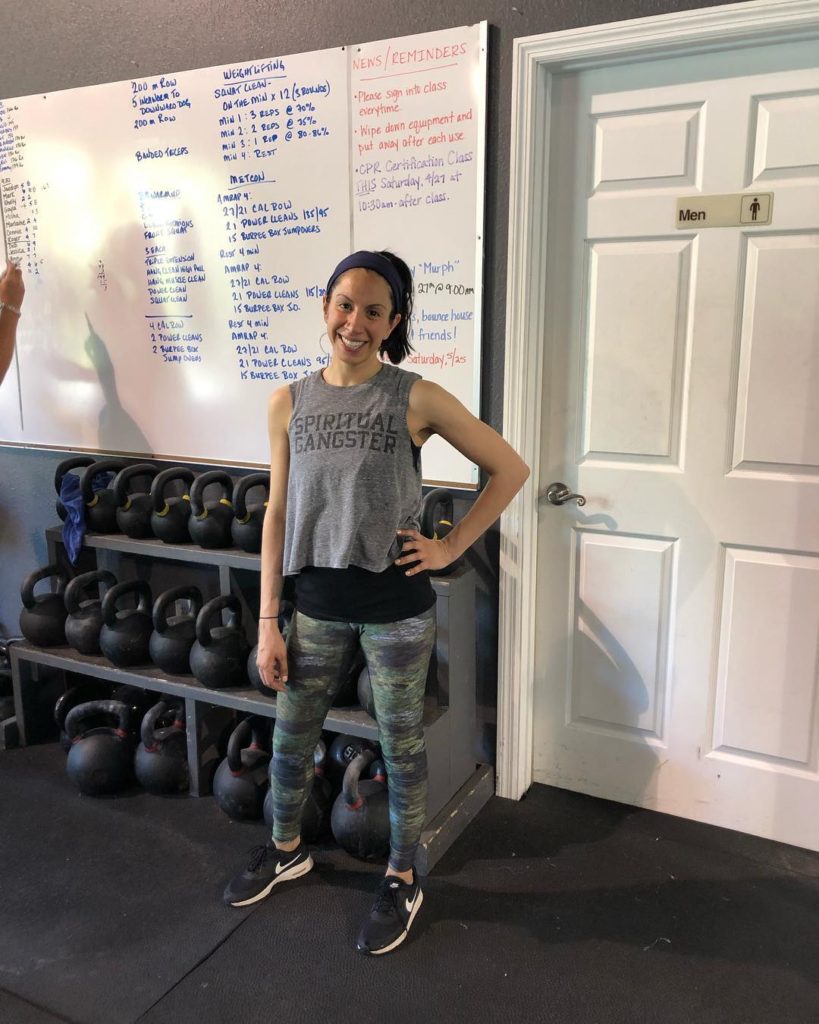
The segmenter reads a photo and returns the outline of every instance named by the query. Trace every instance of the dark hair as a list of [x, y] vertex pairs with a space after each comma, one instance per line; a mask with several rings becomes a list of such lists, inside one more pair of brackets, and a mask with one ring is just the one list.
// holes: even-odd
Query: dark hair
[[[400, 313], [401, 319], [385, 341], [380, 345], [380, 354], [387, 357], [393, 364], [398, 364], [412, 352], [413, 348], [409, 340], [412, 328], [411, 321], [413, 306], [413, 281], [412, 274], [408, 266], [400, 257], [389, 251], [379, 251], [375, 252], [362, 250], [347, 257], [338, 264], [329, 280], [325, 295], [325, 302], [329, 300], [337, 280], [347, 270], [359, 267], [378, 273], [388, 284], [392, 298], [390, 319]], [[391, 264], [392, 274], [389, 267], [384, 266], [384, 260]]]
[[380, 347], [380, 353], [388, 358], [394, 364], [398, 364], [410, 354], [413, 350], [410, 340], [412, 325], [411, 321], [413, 309], [414, 289], [412, 274], [406, 262], [395, 254], [389, 251], [380, 251], [380, 255], [389, 260], [397, 271], [402, 283], [401, 308], [391, 310], [391, 319], [398, 312], [401, 316], [401, 320]]

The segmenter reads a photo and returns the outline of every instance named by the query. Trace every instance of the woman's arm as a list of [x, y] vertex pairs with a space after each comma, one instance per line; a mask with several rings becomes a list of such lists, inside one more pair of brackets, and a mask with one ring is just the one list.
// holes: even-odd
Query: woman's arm
[[4, 378], [13, 357], [18, 321], [25, 291], [20, 268], [7, 259], [5, 271], [0, 276], [0, 384]]
[[413, 543], [405, 542], [404, 553], [395, 564], [418, 562], [406, 575], [412, 575], [420, 571], [440, 569], [451, 563], [478, 539], [499, 517], [529, 476], [530, 470], [516, 452], [497, 432], [474, 416], [452, 395], [431, 381], [419, 380], [411, 388], [409, 403], [410, 420], [416, 433], [439, 434], [464, 456], [476, 464], [490, 477], [467, 514], [442, 540], [435, 541], [424, 538], [416, 531], [399, 530], [400, 534], [411, 538]]
[[277, 619], [279, 611], [281, 593], [288, 476], [289, 472], [289, 442], [288, 429], [292, 406], [289, 387], [284, 387], [273, 393], [268, 404], [268, 431], [270, 447], [270, 486], [268, 502], [263, 524], [261, 552], [261, 582], [259, 632], [257, 663], [264, 686], [283, 691], [287, 678], [287, 658], [284, 640], [280, 632]]

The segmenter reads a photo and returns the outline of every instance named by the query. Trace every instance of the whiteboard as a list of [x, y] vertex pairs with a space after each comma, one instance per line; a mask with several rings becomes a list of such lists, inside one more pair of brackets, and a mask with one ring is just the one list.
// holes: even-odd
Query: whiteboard
[[[327, 277], [338, 259], [358, 248], [390, 248], [411, 264], [417, 284], [412, 356], [402, 364], [447, 388], [477, 415], [479, 400], [486, 56], [486, 23], [433, 33], [0, 101], [0, 220], [6, 253], [23, 266], [27, 290], [15, 361], [0, 392], [0, 438], [4, 443], [118, 453], [211, 464], [267, 465], [266, 406], [270, 391], [328, 363], [321, 304]], [[475, 486], [477, 468], [436, 437], [423, 448], [424, 480]]]

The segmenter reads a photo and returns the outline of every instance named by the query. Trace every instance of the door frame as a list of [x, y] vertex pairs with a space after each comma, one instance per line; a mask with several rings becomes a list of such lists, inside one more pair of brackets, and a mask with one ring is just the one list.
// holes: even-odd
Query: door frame
[[797, 41], [819, 37], [819, 0], [753, 0], [745, 2], [514, 39], [507, 280], [503, 435], [533, 470], [530, 478], [502, 516], [500, 527], [498, 707], [496, 767], [496, 794], [518, 800], [533, 783], [533, 758], [538, 507], [541, 483], [538, 478], [542, 424], [548, 422], [547, 396], [542, 391], [543, 367], [549, 355], [545, 347], [544, 281], [548, 240], [549, 154], [553, 76], [561, 72], [586, 70], [765, 43]]

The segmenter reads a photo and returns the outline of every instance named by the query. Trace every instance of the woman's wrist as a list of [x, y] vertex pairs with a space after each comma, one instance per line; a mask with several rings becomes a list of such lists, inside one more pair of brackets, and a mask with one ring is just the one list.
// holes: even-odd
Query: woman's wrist
[[19, 318], [22, 314], [21, 308], [8, 302], [0, 300], [0, 314], [2, 314], [5, 310]]

